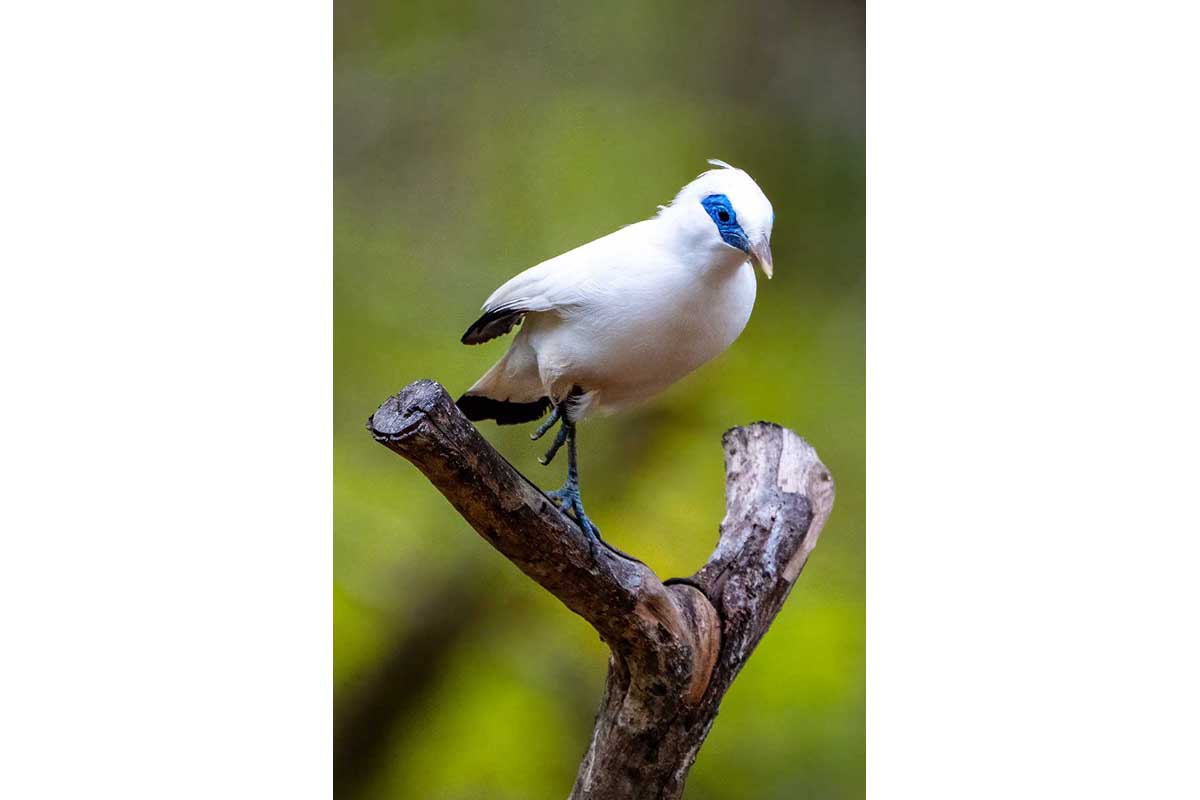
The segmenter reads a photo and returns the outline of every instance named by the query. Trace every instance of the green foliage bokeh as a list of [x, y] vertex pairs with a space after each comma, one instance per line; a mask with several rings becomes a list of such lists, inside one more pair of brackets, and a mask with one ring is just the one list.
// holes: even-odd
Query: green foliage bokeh
[[[839, 485], [836, 508], [794, 594], [733, 688], [690, 776], [686, 796], [695, 800], [858, 798], [864, 787], [864, 207], [862, 7], [835, 3], [432, 3], [339, 2], [335, 8], [334, 299], [335, 329], [334, 710], [365, 685], [428, 602], [469, 584], [481, 597], [457, 635], [421, 654], [434, 676], [386, 733], [384, 756], [360, 788], [366, 798], [534, 798], [566, 796], [588, 738], [605, 671], [606, 649], [589, 628], [487, 547], [417, 472], [368, 437], [363, 422], [383, 399], [417, 377], [432, 377], [457, 394], [502, 354], [506, 341], [468, 349], [457, 340], [491, 290], [517, 271], [655, 212], [715, 156], [750, 171], [775, 205], [775, 280], [761, 283], [748, 329], [728, 352], [639, 410], [580, 427], [581, 474], [588, 510], [612, 544], [638, 555], [662, 577], [690, 574], [708, 557], [723, 511], [721, 433], [735, 425], [766, 418], [794, 429], [815, 445]], [[517, 467], [546, 489], [562, 483], [564, 464], [540, 467], [526, 429], [486, 425], [481, 430]]]

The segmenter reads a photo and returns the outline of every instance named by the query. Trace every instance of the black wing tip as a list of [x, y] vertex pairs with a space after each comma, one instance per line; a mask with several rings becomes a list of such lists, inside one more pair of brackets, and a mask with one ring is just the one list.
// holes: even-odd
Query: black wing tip
[[460, 340], [463, 345], [474, 345], [487, 341], [479, 335], [480, 321], [476, 321], [465, 331]]
[[456, 404], [468, 420], [475, 421], [494, 419], [498, 425], [508, 425], [534, 421], [542, 417], [552, 406], [548, 397], [543, 397], [536, 401], [524, 403], [497, 400], [480, 395], [464, 394], [457, 399]]
[[470, 326], [462, 336], [460, 340], [462, 344], [471, 345], [484, 343], [507, 333], [519, 322], [525, 310], [503, 307], [486, 312]]

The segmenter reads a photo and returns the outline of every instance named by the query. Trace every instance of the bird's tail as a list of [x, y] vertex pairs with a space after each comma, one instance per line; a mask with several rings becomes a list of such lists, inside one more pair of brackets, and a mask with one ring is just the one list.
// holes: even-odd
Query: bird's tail
[[536, 354], [519, 337], [504, 357], [457, 400], [457, 405], [467, 418], [473, 421], [493, 419], [500, 425], [516, 424], [537, 420], [551, 408], [551, 402], [542, 385], [538, 372]]
[[543, 397], [537, 401], [525, 403], [497, 400], [480, 395], [467, 394], [460, 396], [456, 402], [458, 407], [469, 420], [474, 421], [493, 419], [500, 425], [516, 424], [533, 421], [542, 417], [549, 410], [551, 403], [548, 397]]

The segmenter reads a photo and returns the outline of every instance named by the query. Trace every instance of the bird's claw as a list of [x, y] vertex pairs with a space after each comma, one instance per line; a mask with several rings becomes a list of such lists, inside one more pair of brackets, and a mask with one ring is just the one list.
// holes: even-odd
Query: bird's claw
[[590, 519], [584, 509], [578, 488], [568, 484], [559, 489], [545, 493], [568, 517], [573, 518], [587, 537], [592, 557], [598, 558], [598, 547], [603, 547], [620, 557], [639, 563], [643, 563], [638, 559], [614, 547], [602, 539], [599, 528]]
[[593, 538], [599, 539], [600, 533], [598, 528], [587, 515], [584, 509], [578, 488], [569, 484], [557, 490], [547, 492], [547, 497], [554, 501], [563, 512], [574, 518], [584, 532]]
[[[565, 499], [564, 494], [566, 490], [565, 487], [562, 489], [546, 492], [547, 497], [553, 501], [562, 511], [567, 512], [569, 509], [569, 502]], [[539, 461], [541, 461], [541, 457], [539, 457]]]
[[543, 465], [548, 465], [553, 459], [559, 450], [568, 439], [569, 427], [565, 422], [560, 428], [553, 443], [544, 456], [539, 457], [538, 461]]
[[550, 415], [534, 432], [530, 434], [530, 439], [536, 441], [543, 437], [560, 419], [562, 411], [561, 405], [555, 405]]

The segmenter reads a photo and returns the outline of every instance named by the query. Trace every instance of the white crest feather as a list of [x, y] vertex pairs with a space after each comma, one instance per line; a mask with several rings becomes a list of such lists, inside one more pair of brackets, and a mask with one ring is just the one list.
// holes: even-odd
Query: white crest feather
[[726, 162], [719, 159], [708, 159], [707, 163], [715, 166], [727, 169], [737, 169]]

